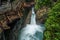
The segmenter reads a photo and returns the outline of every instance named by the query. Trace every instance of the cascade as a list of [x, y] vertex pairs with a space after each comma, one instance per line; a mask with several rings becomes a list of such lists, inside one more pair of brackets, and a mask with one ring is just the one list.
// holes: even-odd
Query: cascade
[[34, 11], [34, 7], [32, 7], [32, 11], [31, 20], [30, 24], [26, 24], [26, 27], [25, 27], [20, 31], [18, 40], [43, 40], [43, 32], [45, 29], [43, 26], [39, 25], [36, 24], [36, 15]]

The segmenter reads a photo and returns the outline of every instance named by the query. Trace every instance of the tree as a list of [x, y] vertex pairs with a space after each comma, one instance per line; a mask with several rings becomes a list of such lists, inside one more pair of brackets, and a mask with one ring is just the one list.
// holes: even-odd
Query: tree
[[[45, 23], [46, 30], [44, 34], [45, 38], [45, 40], [60, 40], [60, 3], [57, 3], [48, 13], [48, 17], [46, 22]], [[47, 37], [48, 37], [48, 38], [47, 39]]]

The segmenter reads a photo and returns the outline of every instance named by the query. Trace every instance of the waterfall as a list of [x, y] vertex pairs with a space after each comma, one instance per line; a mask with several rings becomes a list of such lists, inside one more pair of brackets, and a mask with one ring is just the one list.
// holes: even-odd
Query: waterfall
[[36, 24], [36, 18], [35, 20], [36, 16], [34, 11], [34, 7], [32, 7], [32, 11], [31, 20], [31, 24]]
[[43, 26], [39, 25], [36, 24], [36, 15], [34, 11], [34, 7], [32, 7], [32, 11], [31, 20], [30, 24], [26, 24], [26, 27], [25, 27], [21, 30], [19, 34], [19, 38], [17, 39], [22, 40], [43, 40], [43, 31], [45, 30]]

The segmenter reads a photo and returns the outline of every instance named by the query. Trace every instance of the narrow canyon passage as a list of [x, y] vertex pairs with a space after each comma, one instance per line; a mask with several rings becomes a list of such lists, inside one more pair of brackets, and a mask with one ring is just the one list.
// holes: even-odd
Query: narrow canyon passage
[[32, 7], [32, 11], [30, 24], [25, 24], [27, 25], [23, 28], [22, 29], [21, 31], [20, 29], [18, 40], [43, 40], [43, 32], [45, 29], [45, 27], [40, 25], [37, 25], [36, 22], [36, 15], [34, 11], [34, 7]]

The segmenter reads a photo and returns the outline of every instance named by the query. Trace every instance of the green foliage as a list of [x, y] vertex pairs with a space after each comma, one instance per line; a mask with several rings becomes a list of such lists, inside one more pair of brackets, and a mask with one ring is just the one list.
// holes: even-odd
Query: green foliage
[[35, 8], [37, 11], [40, 7], [45, 6], [52, 6], [52, 4], [51, 0], [35, 0], [36, 4], [35, 3]]
[[60, 3], [57, 3], [49, 12], [47, 20], [45, 24], [46, 30], [44, 34], [45, 38], [45, 40], [60, 40]]
[[46, 39], [44, 40], [51, 40], [51, 32], [50, 31], [46, 31], [44, 34], [45, 38], [48, 38]]

